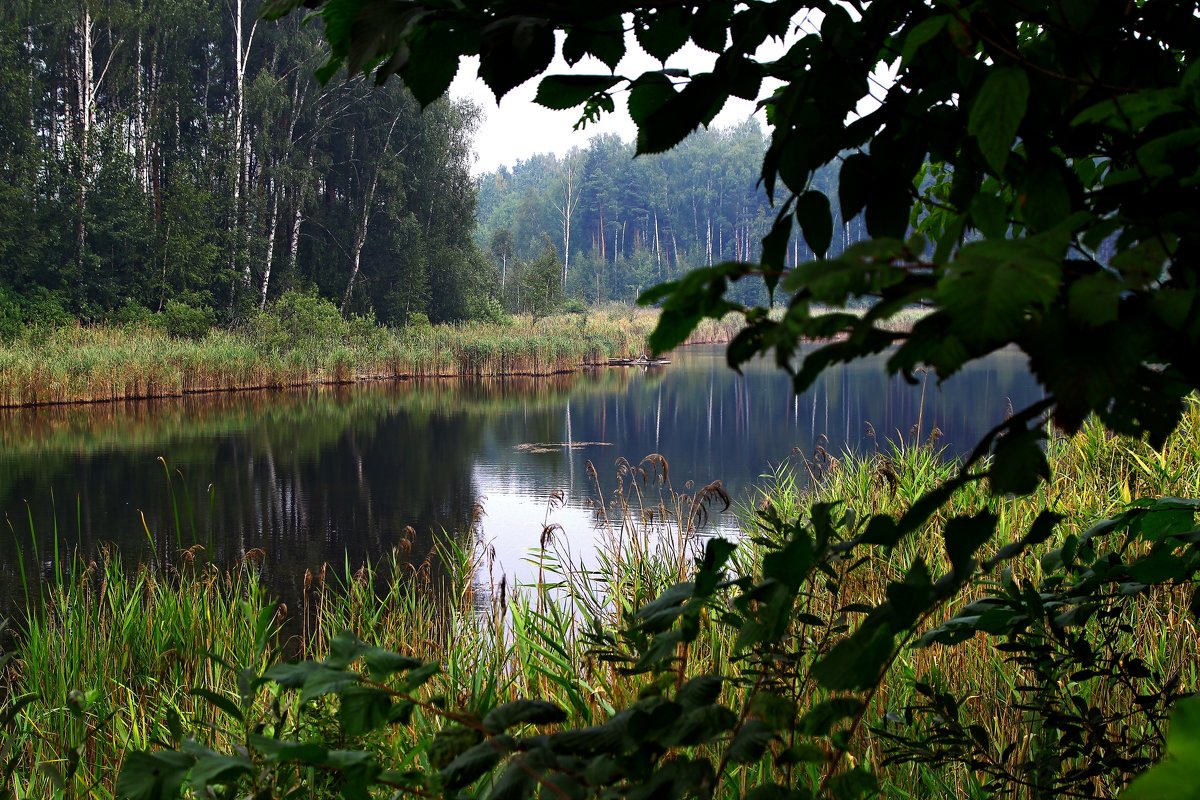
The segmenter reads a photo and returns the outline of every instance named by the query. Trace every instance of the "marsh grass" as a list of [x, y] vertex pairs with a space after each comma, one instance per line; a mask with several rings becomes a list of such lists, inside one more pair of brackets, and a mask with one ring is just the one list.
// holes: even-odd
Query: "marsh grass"
[[[235, 330], [214, 330], [197, 339], [173, 337], [153, 326], [70, 326], [0, 345], [0, 407], [123, 400], [244, 389], [428, 377], [479, 377], [521, 375], [546, 375], [574, 371], [582, 365], [602, 363], [611, 357], [632, 357], [646, 350], [646, 338], [658, 318], [655, 311], [611, 306], [588, 314], [570, 314], [538, 319], [515, 317], [510, 324], [472, 323], [387, 329], [357, 320], [335, 320], [312, 332], [289, 329], [269, 316]], [[728, 342], [738, 329], [735, 318], [701, 324], [689, 342]]]
[[[550, 699], [568, 711], [572, 726], [598, 722], [632, 703], [658, 679], [627, 674], [633, 643], [623, 631], [632, 613], [687, 574], [703, 543], [703, 522], [729, 500], [716, 484], [675, 486], [666, 460], [654, 455], [639, 464], [623, 462], [611, 479], [588, 470], [597, 487], [594, 531], [566, 531], [554, 524], [551, 497], [538, 549], [530, 555], [539, 580], [515, 589], [489, 569], [489, 549], [444, 536], [433, 559], [410, 564], [411, 533], [379, 564], [316, 568], [306, 576], [300, 607], [289, 609], [267, 598], [254, 554], [225, 569], [204, 563], [199, 550], [182, 550], [170, 565], [130, 567], [110, 550], [53, 577], [42, 605], [20, 621], [16, 657], [6, 665], [8, 707], [18, 706], [3, 755], [13, 763], [8, 791], [16, 798], [109, 797], [125, 752], [168, 739], [173, 719], [216, 749], [229, 749], [243, 732], [215, 709], [211, 698], [238, 698], [237, 667], [259, 670], [281, 657], [322, 657], [335, 633], [349, 628], [365, 641], [442, 665], [429, 690], [449, 707], [475, 712], [520, 696]], [[1160, 450], [1109, 435], [1091, 423], [1076, 436], [1050, 438], [1051, 479], [1029, 498], [991, 498], [980, 485], [962, 490], [920, 533], [890, 552], [870, 552], [871, 563], [845, 580], [837, 605], [876, 603], [918, 556], [945, 569], [939, 526], [946, 516], [990, 507], [1002, 520], [993, 548], [1019, 538], [1039, 511], [1050, 508], [1065, 516], [1055, 539], [1009, 567], [1020, 580], [1037, 580], [1045, 551], [1140, 496], [1200, 496], [1200, 409], [1193, 401], [1178, 432]], [[815, 502], [836, 500], [859, 513], [899, 513], [954, 471], [931, 439], [846, 457], [819, 451], [768, 474], [753, 506], [740, 509], [744, 525], [735, 565], [742, 574], [757, 574], [771, 534], [755, 522], [756, 508], [771, 507], [785, 519], [803, 518]], [[878, 767], [886, 758], [888, 721], [919, 700], [917, 680], [964, 698], [961, 711], [994, 742], [1028, 749], [1037, 733], [1020, 688], [1028, 674], [985, 636], [952, 647], [904, 648], [874, 695], [853, 746], [859, 757]], [[1163, 589], [1129, 603], [1128, 628], [1113, 645], [1194, 690], [1200, 683], [1200, 643], [1186, 590]], [[428, 708], [366, 742], [349, 741], [338, 731], [333, 704], [318, 704], [304, 712], [311, 737], [343, 746], [371, 747], [399, 768], [431, 771], [427, 747], [443, 721]], [[955, 766], [900, 764], [880, 768], [884, 797], [985, 796], [979, 775]], [[677, 679], [710, 672], [736, 676], [751, 665], [734, 657], [734, 630], [712, 617], [680, 658]], [[1083, 680], [1061, 688], [1103, 707], [1130, 703], [1123, 688]], [[773, 766], [761, 764], [732, 769], [716, 796], [731, 796], [772, 777]], [[595, 560], [579, 563], [583, 535], [600, 540]], [[794, 690], [801, 706], [822, 696], [803, 681]], [[795, 668], [802, 675], [814, 653], [800, 650]], [[831, 602], [808, 610], [825, 616], [839, 613]], [[986, 575], [971, 592], [983, 592], [998, 576]], [[948, 614], [975, 595], [968, 592], [943, 612]], [[1096, 786], [1097, 796], [1113, 795], [1118, 787]], [[729, 683], [726, 693], [747, 691]]]

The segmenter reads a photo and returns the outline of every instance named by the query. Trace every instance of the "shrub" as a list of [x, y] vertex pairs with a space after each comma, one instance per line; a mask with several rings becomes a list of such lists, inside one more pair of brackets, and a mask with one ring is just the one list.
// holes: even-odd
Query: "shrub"
[[265, 347], [286, 351], [291, 349], [312, 347], [336, 342], [343, 343], [351, 336], [351, 328], [332, 302], [319, 296], [315, 291], [303, 291], [289, 290], [281, 295], [267, 310], [254, 316], [251, 323], [252, 332]]
[[159, 322], [168, 334], [176, 338], [200, 339], [211, 330], [215, 323], [215, 312], [205, 304], [195, 306], [176, 300], [169, 300], [159, 315]]

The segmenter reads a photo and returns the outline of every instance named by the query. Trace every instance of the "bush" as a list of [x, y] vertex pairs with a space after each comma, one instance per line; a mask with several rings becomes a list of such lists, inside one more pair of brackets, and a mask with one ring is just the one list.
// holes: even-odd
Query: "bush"
[[215, 312], [206, 305], [193, 306], [177, 300], [169, 300], [159, 315], [159, 323], [168, 334], [176, 338], [200, 339], [211, 330], [215, 323]]
[[511, 318], [498, 299], [489, 295], [471, 296], [467, 304], [467, 319], [503, 325], [511, 324]]
[[20, 306], [14, 295], [6, 289], [0, 287], [0, 342], [9, 343], [17, 339], [22, 327]]
[[48, 290], [43, 287], [37, 287], [22, 299], [23, 311], [22, 316], [27, 327], [37, 329], [54, 329], [75, 323], [75, 317], [67, 311], [59, 294]]
[[255, 315], [251, 322], [252, 333], [265, 347], [282, 351], [347, 342], [351, 334], [350, 324], [342, 318], [338, 309], [332, 302], [311, 291], [289, 290], [281, 295], [266, 311]]
[[128, 300], [113, 314], [112, 321], [122, 326], [137, 327], [148, 324], [153, 324], [155, 320], [154, 312], [142, 304], [132, 300]]

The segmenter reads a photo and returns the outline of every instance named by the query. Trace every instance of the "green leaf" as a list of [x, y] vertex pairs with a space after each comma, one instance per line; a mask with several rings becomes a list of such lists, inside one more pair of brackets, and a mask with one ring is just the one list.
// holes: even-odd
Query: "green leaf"
[[152, 753], [135, 749], [127, 754], [119, 775], [116, 788], [117, 796], [123, 800], [173, 800], [179, 796], [188, 771], [195, 762], [194, 757], [178, 752], [165, 750]]
[[[466, 787], [488, 772], [500, 761], [507, 749], [503, 741], [488, 739], [472, 747], [459, 755], [439, 772], [444, 790], [453, 790]], [[511, 741], [510, 737], [503, 737], [507, 741]]]
[[1003, 176], [1008, 157], [1020, 124], [1026, 113], [1029, 96], [1029, 81], [1026, 72], [1018, 67], [992, 68], [974, 100], [968, 120], [968, 133], [976, 138], [981, 152], [996, 175]]
[[727, 754], [730, 761], [734, 763], [753, 763], [761, 758], [774, 735], [772, 730], [764, 721], [756, 719], [748, 719], [734, 737], [731, 743]]
[[1200, 796], [1200, 697], [1193, 696], [1178, 702], [1171, 715], [1170, 726], [1167, 733], [1167, 755], [1160, 763], [1136, 778], [1121, 795], [1121, 800], [1198, 800]]
[[659, 61], [664, 62], [687, 42], [689, 35], [689, 17], [687, 9], [666, 7], [658, 9], [646, 9], [635, 14], [634, 23], [634, 32], [638, 42], [647, 53]]
[[829, 783], [830, 796], [839, 800], [856, 800], [862, 796], [875, 794], [879, 789], [877, 780], [871, 771], [864, 767], [856, 767], [856, 768], [840, 773], [832, 778]]
[[801, 719], [799, 725], [799, 729], [802, 733], [823, 737], [828, 735], [839, 722], [855, 717], [862, 712], [864, 706], [860, 699], [852, 697], [835, 697], [820, 702], [807, 711]]
[[260, 734], [251, 733], [248, 738], [249, 744], [258, 751], [266, 756], [267, 760], [272, 762], [289, 761], [313, 765], [321, 764], [326, 761], [328, 754], [328, 748], [312, 743], [295, 742], [267, 737]]
[[992, 492], [998, 495], [1010, 494], [1020, 496], [1034, 492], [1041, 482], [1050, 479], [1049, 467], [1043, 447], [1046, 434], [1039, 428], [1010, 431], [997, 439], [994, 445], [992, 461], [988, 470], [989, 480]]
[[490, 711], [483, 719], [482, 725], [489, 733], [498, 733], [516, 725], [525, 724], [541, 725], [561, 723], [566, 720], [566, 713], [558, 706], [550, 702], [542, 700], [516, 700], [498, 706]]
[[972, 199], [970, 210], [971, 222], [987, 239], [1004, 239], [1009, 227], [1007, 216], [1007, 206], [1003, 198], [996, 194], [985, 192], [981, 192]]
[[926, 19], [909, 29], [901, 51], [901, 68], [908, 65], [921, 47], [943, 32], [951, 19], [951, 14], [939, 14]]
[[595, 94], [606, 91], [621, 81], [620, 77], [600, 75], [550, 75], [541, 80], [534, 102], [546, 107], [559, 110], [571, 108], [583, 104]]
[[812, 675], [822, 687], [832, 690], [853, 690], [870, 688], [877, 682], [884, 666], [892, 656], [894, 645], [892, 632], [883, 626], [864, 626], [836, 645], [819, 661], [812, 667]]
[[556, 49], [554, 31], [547, 20], [528, 17], [502, 19], [484, 31], [480, 56], [479, 75], [494, 93], [498, 102], [512, 89], [544, 71], [552, 60]]
[[373, 680], [378, 681], [400, 672], [404, 672], [421, 667], [424, 663], [419, 659], [408, 656], [404, 656], [381, 648], [372, 648], [364, 654], [363, 659]]
[[795, 214], [807, 243], [814, 253], [820, 258], [824, 257], [832, 241], [833, 233], [833, 222], [829, 200], [822, 192], [811, 190], [797, 196]]
[[323, 663], [327, 667], [339, 670], [343, 670], [358, 658], [370, 650], [370, 646], [361, 640], [350, 631], [345, 630], [338, 633], [330, 642], [330, 653]]
[[1099, 124], [1120, 132], [1135, 133], [1162, 116], [1182, 111], [1187, 98], [1184, 91], [1175, 87], [1162, 88], [1150, 88], [1105, 100], [1090, 107], [1077, 115], [1071, 122], [1072, 126]]
[[299, 700], [304, 703], [325, 695], [338, 692], [360, 681], [360, 676], [355, 672], [333, 669], [322, 667], [311, 672], [305, 680]]
[[719, 698], [725, 678], [721, 675], [702, 675], [691, 679], [680, 688], [675, 700], [686, 709], [691, 710], [716, 703]]
[[989, 349], [1016, 337], [1024, 328], [1031, 312], [1036, 314], [1050, 305], [1058, 293], [1061, 274], [1061, 256], [1066, 245], [1065, 238], [1058, 243], [1030, 238], [1022, 240], [989, 240], [964, 246], [954, 261], [949, 264], [937, 287], [938, 299], [951, 320], [952, 329], [963, 341]]
[[1113, 275], [1105, 270], [1081, 277], [1071, 284], [1068, 294], [1068, 311], [1073, 321], [1091, 327], [1096, 327], [1118, 320], [1119, 304], [1124, 288], [1120, 281]]
[[844, 159], [840, 170], [838, 187], [842, 220], [846, 221], [852, 219], [865, 208], [875, 185], [875, 171], [870, 157], [863, 153], [854, 153]]
[[233, 784], [239, 777], [254, 775], [254, 767], [250, 759], [240, 756], [230, 756], [214, 753], [209, 753], [198, 758], [189, 773], [188, 782], [192, 789], [198, 792], [205, 792], [210, 784], [223, 785]]
[[719, 705], [707, 705], [688, 711], [675, 726], [669, 742], [676, 746], [694, 746], [709, 743], [733, 729], [738, 721], [738, 716], [729, 708]]
[[671, 79], [660, 71], [649, 71], [632, 81], [628, 99], [628, 108], [631, 118], [639, 127], [646, 123], [652, 114], [658, 110], [676, 95]]
[[976, 551], [992, 537], [998, 523], [998, 516], [983, 512], [973, 516], [958, 516], [947, 521], [944, 530], [945, 549], [955, 575], [962, 579], [967, 576], [972, 559]]
[[459, 756], [480, 743], [483, 738], [481, 734], [476, 730], [459, 725], [452, 725], [437, 731], [427, 749], [430, 764], [439, 771], [447, 766]]
[[756, 717], [764, 721], [775, 730], [786, 730], [790, 729], [797, 713], [797, 706], [795, 701], [770, 691], [763, 690], [755, 693], [750, 702], [751, 713]]
[[1066, 220], [1071, 211], [1071, 200], [1067, 185], [1063, 174], [1065, 170], [1061, 162], [1053, 159], [1044, 159], [1040, 161], [1031, 161], [1023, 185], [1023, 198], [1022, 216], [1029, 230], [1034, 233], [1049, 230]]
[[443, 26], [429, 26], [421, 29], [421, 34], [407, 38], [408, 57], [399, 67], [399, 74], [415, 99], [424, 108], [445, 95], [459, 69], [459, 52], [453, 31]]
[[188, 692], [193, 696], [203, 698], [211, 705], [215, 707], [239, 722], [243, 721], [243, 715], [241, 709], [230, 699], [210, 690], [203, 688], [197, 687], [192, 689]]
[[402, 691], [409, 692], [423, 685], [435, 676], [440, 673], [441, 669], [440, 665], [434, 661], [430, 663], [426, 663], [409, 671], [404, 680]]
[[575, 65], [587, 55], [592, 55], [612, 70], [616, 69], [626, 52], [623, 20], [619, 14], [589, 19], [586, 25], [569, 27], [563, 46], [563, 57], [569, 65]]
[[360, 736], [387, 724], [392, 703], [391, 696], [387, 691], [371, 687], [351, 686], [341, 691], [339, 698], [340, 703], [338, 713], [339, 720], [343, 730], [348, 736]]
[[700, 48], [719, 55], [727, 51], [730, 19], [734, 12], [734, 3], [723, 0], [708, 0], [698, 6], [690, 28], [691, 39]]

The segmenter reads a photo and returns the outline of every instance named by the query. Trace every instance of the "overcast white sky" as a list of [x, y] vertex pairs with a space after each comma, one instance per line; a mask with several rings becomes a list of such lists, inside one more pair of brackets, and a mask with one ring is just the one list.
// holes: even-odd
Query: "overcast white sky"
[[[599, 123], [589, 124], [586, 129], [575, 131], [573, 127], [579, 116], [579, 109], [555, 112], [533, 103], [539, 79], [535, 78], [506, 94], [498, 108], [491, 90], [477, 76], [478, 58], [464, 59], [449, 92], [453, 99], [468, 98], [483, 108], [485, 119], [475, 138], [477, 157], [472, 172], [477, 175], [492, 171], [501, 165], [509, 165], [540, 152], [564, 153], [574, 146], [584, 147], [589, 138], [600, 133], [617, 133], [628, 142], [636, 136], [636, 128], [625, 108], [623, 91], [616, 95], [617, 113], [605, 115]], [[636, 77], [646, 71], [662, 68], [659, 62], [644, 52], [631, 34], [626, 37], [626, 55], [615, 71], [628, 77]], [[669, 60], [667, 66], [697, 72], [710, 70], [717, 57], [689, 43]], [[754, 113], [755, 103], [732, 97], [712, 124], [716, 127], [727, 127], [742, 121]], [[608, 68], [598, 61], [589, 58], [570, 69], [558, 54], [546, 73], [609, 74]], [[772, 54], [765, 45], [759, 56], [776, 57], [783, 53], [783, 44], [769, 44]], [[768, 96], [771, 90], [764, 84], [762, 96]]]

